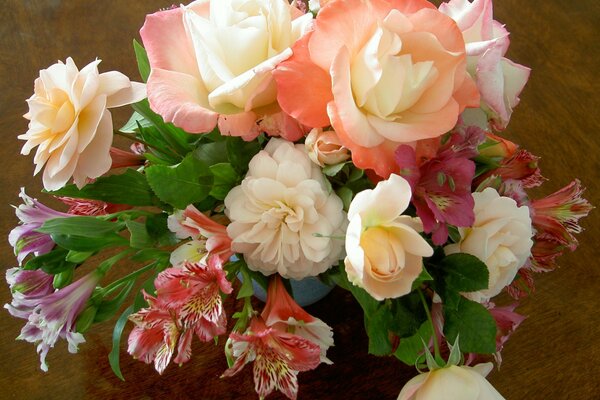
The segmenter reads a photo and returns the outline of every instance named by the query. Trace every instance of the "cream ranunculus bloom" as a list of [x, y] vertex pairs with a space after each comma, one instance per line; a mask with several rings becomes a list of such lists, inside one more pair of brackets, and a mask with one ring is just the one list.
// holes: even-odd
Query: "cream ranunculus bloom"
[[480, 302], [486, 301], [500, 293], [504, 287], [510, 284], [531, 253], [533, 242], [531, 238], [533, 234], [529, 209], [525, 206], [518, 207], [513, 199], [501, 196], [492, 188], [487, 188], [482, 192], [472, 193], [475, 203], [474, 207], [475, 221], [471, 228], [459, 228], [461, 239], [459, 243], [449, 245], [445, 247], [445, 254], [452, 254], [461, 252], [473, 255], [486, 263], [489, 271], [489, 284], [488, 289], [463, 294], [468, 298]]
[[363, 288], [376, 299], [397, 298], [410, 292], [412, 284], [422, 271], [422, 258], [433, 255], [433, 249], [419, 234], [423, 229], [420, 219], [401, 214], [408, 208], [411, 196], [410, 184], [402, 177], [392, 174], [388, 180], [378, 183], [375, 189], [362, 191], [356, 195], [350, 206], [348, 214], [349, 224], [346, 234], [346, 254], [345, 265], [349, 280], [354, 284]]
[[232, 189], [225, 199], [225, 211], [231, 222], [227, 228], [227, 233], [232, 238], [232, 250], [243, 254], [250, 268], [268, 275], [277, 272], [285, 277], [298, 279], [322, 273], [342, 257], [343, 241], [329, 236], [342, 235], [345, 227], [345, 215], [341, 199], [327, 189], [320, 168], [311, 162], [303, 147], [280, 139], [271, 139], [265, 148], [251, 159], [248, 173], [240, 185]]
[[493, 368], [492, 363], [477, 364], [473, 367], [465, 366], [451, 366], [420, 374], [408, 381], [399, 394], [398, 400], [504, 400], [504, 397], [484, 378]]
[[80, 71], [70, 57], [65, 63], [59, 62], [40, 72], [40, 76], [35, 81], [34, 95], [28, 100], [29, 111], [24, 117], [30, 120], [27, 132], [17, 138], [28, 141], [23, 146], [21, 153], [27, 156], [33, 148], [37, 147], [34, 163], [36, 164], [35, 175], [45, 166], [43, 177], [44, 188], [48, 190], [56, 190], [61, 188], [73, 177], [75, 184], [80, 188], [85, 185], [87, 178], [97, 178], [109, 170], [112, 162], [110, 152], [113, 136], [112, 114], [106, 109], [136, 102], [146, 97], [145, 85], [131, 81], [120, 72], [112, 71], [100, 74], [97, 67], [101, 60], [94, 60]]

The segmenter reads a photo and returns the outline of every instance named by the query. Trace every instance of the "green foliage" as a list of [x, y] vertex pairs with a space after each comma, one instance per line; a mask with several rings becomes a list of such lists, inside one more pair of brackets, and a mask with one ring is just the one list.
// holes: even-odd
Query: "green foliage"
[[428, 343], [433, 333], [430, 322], [425, 320], [421, 325], [417, 332], [413, 335], [405, 338], [401, 338], [398, 346], [394, 354], [398, 359], [408, 365], [415, 365], [423, 350], [423, 342]]
[[212, 165], [209, 167], [214, 177], [213, 186], [210, 192], [210, 195], [219, 200], [224, 200], [231, 189], [241, 181], [241, 177], [237, 173], [230, 163], [218, 163]]
[[95, 182], [87, 184], [79, 190], [75, 185], [68, 185], [59, 190], [48, 192], [52, 195], [87, 199], [99, 200], [115, 204], [127, 204], [133, 206], [150, 206], [159, 205], [159, 201], [154, 195], [144, 175], [132, 169], [127, 169], [124, 174], [116, 175], [111, 175], [98, 178]]
[[133, 46], [140, 75], [143, 81], [146, 82], [150, 73], [150, 66], [148, 58], [146, 51], [141, 44], [135, 39], [133, 41]]
[[67, 249], [57, 246], [51, 251], [45, 254], [32, 258], [24, 265], [24, 269], [29, 270], [35, 270], [40, 269], [49, 274], [57, 274], [73, 268], [78, 264], [71, 262], [65, 260], [69, 252]]
[[226, 137], [225, 140], [228, 159], [231, 164], [240, 176], [245, 176], [248, 170], [248, 166], [251, 159], [261, 150], [261, 146], [260, 142], [256, 140], [247, 142], [238, 137]]
[[120, 367], [120, 347], [121, 337], [129, 316], [134, 312], [134, 305], [131, 305], [123, 312], [117, 321], [115, 325], [113, 330], [112, 341], [112, 348], [110, 353], [108, 357], [111, 368], [115, 375], [120, 379], [124, 381], [125, 380], [121, 372]]
[[445, 338], [450, 342], [454, 342], [459, 335], [460, 337], [460, 346], [462, 351], [470, 353], [491, 354], [495, 353], [496, 349], [496, 334], [497, 328], [494, 318], [484, 306], [476, 302], [460, 297], [456, 308], [443, 306], [445, 320], [444, 329]]
[[192, 154], [188, 154], [181, 163], [175, 166], [155, 165], [146, 169], [146, 174], [148, 182], [160, 200], [171, 205], [176, 208], [183, 209], [188, 205], [205, 199], [209, 194], [212, 188], [213, 182], [213, 174], [207, 165], [203, 161], [199, 160]]

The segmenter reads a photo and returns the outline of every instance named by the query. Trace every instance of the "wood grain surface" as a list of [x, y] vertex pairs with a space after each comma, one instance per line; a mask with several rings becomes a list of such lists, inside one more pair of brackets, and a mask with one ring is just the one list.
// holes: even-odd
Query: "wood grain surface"
[[[495, 17], [507, 25], [512, 39], [509, 58], [534, 70], [506, 133], [508, 137], [543, 158], [541, 164], [544, 175], [550, 179], [538, 193], [547, 194], [579, 177], [588, 189], [585, 196], [596, 205], [600, 205], [600, 57], [600, 3], [596, 0], [546, 1], [496, 0]], [[1, 0], [0, 5], [0, 133], [4, 141], [1, 147], [0, 233], [5, 237], [17, 222], [10, 204], [20, 204], [17, 195], [20, 187], [25, 186], [30, 194], [50, 203], [40, 192], [40, 177], [32, 177], [32, 158], [18, 155], [22, 144], [16, 137], [27, 130], [25, 100], [31, 95], [38, 70], [69, 56], [81, 67], [97, 57], [103, 60], [100, 71], [118, 70], [139, 81], [131, 44], [147, 14], [172, 4], [167, 0], [121, 1], [114, 0]], [[519, 310], [529, 316], [505, 347], [501, 370], [492, 373], [490, 380], [507, 399], [583, 399], [600, 398], [600, 326], [599, 307], [600, 271], [599, 259], [600, 211], [595, 209], [583, 225], [587, 230], [580, 237], [580, 249], [560, 259], [561, 268], [555, 272], [537, 277], [537, 292], [523, 302]], [[122, 354], [122, 370], [127, 382], [122, 382], [113, 375], [108, 363], [112, 322], [99, 325], [89, 333], [78, 354], [69, 354], [63, 341], [49, 353], [49, 373], [41, 373], [34, 345], [15, 340], [24, 321], [12, 318], [2, 309], [0, 320], [0, 399], [255, 399], [250, 367], [232, 379], [218, 378], [227, 366], [220, 347], [195, 342], [192, 361], [180, 367], [170, 365], [161, 377], [151, 367]], [[378, 358], [367, 355], [361, 311], [348, 294], [336, 289], [331, 295], [307, 310], [334, 327], [336, 344], [328, 355], [335, 363], [299, 375], [301, 399], [395, 399], [402, 386], [416, 372], [391, 358]], [[6, 240], [0, 240], [0, 264], [5, 268], [14, 266], [16, 261]], [[125, 121], [130, 111], [124, 108], [113, 113], [116, 127]], [[9, 302], [10, 296], [7, 286], [0, 283], [0, 303]], [[277, 393], [272, 399], [284, 398]]]

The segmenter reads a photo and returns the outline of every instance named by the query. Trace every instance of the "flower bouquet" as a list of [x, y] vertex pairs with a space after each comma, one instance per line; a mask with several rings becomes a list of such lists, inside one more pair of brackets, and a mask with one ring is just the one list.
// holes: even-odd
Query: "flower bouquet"
[[[20, 264], [5, 275], [14, 299], [5, 306], [13, 316], [27, 320], [18, 338], [36, 344], [43, 371], [47, 353], [61, 337], [74, 353], [94, 324], [116, 319], [109, 362], [118, 377], [121, 337], [128, 324], [127, 353], [162, 372], [170, 365], [190, 361], [192, 341], [214, 342], [223, 348], [229, 367], [221, 374], [226, 378], [252, 368], [256, 391], [261, 399], [276, 390], [293, 400], [298, 394], [298, 373], [333, 361], [326, 356], [335, 334], [327, 323], [307, 313], [299, 302], [306, 283], [326, 288], [337, 285], [350, 292], [363, 309], [369, 354], [390, 355], [420, 371], [400, 392], [399, 399], [468, 399], [503, 398], [484, 378], [500, 360], [502, 347], [524, 318], [515, 311], [516, 302], [534, 289], [534, 274], [555, 269], [558, 256], [577, 247], [578, 220], [591, 210], [578, 180], [542, 199], [530, 197], [529, 190], [544, 183], [534, 155], [498, 134], [506, 128], [530, 70], [505, 58], [509, 43], [507, 29], [493, 18], [491, 0], [451, 0], [437, 8], [425, 0], [344, 0], [297, 2], [282, 0], [202, 0], [148, 15], [134, 48], [143, 83], [133, 82], [117, 71], [99, 73], [99, 59], [79, 69], [71, 58], [40, 71], [28, 108], [29, 131], [22, 135], [24, 155], [35, 149], [35, 173], [43, 171], [44, 192], [65, 202], [65, 211], [53, 210], [23, 192], [16, 213], [21, 222], [8, 236]], [[130, 104], [134, 111], [128, 123], [115, 131], [109, 109]], [[128, 150], [112, 147], [115, 134], [132, 140]], [[494, 298], [505, 291], [516, 300], [514, 304], [499, 306]], [[224, 309], [226, 296], [238, 298], [239, 310]], [[107, 271], [120, 262], [123, 273], [111, 282]], [[264, 306], [251, 301], [254, 294], [266, 297]]]

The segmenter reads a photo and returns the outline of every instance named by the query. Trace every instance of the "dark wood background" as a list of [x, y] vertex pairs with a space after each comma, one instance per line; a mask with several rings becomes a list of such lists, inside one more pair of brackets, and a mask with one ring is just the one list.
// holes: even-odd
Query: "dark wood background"
[[[595, 0], [547, 1], [496, 0], [496, 18], [507, 25], [513, 40], [508, 56], [515, 61], [532, 67], [533, 72], [506, 135], [542, 158], [543, 173], [551, 179], [540, 192], [546, 194], [567, 184], [576, 176], [588, 187], [587, 198], [596, 205], [600, 205], [600, 102], [598, 96], [600, 89], [600, 3]], [[80, 68], [97, 57], [103, 60], [100, 71], [118, 70], [138, 80], [131, 42], [144, 22], [144, 15], [170, 5], [168, 0], [121, 1], [115, 0], [1, 0], [0, 5], [0, 133], [5, 141], [1, 148], [0, 232], [4, 238], [17, 222], [10, 204], [18, 204], [18, 187], [25, 186], [30, 194], [46, 201], [39, 193], [41, 178], [32, 177], [32, 158], [18, 155], [22, 144], [15, 137], [26, 131], [26, 121], [21, 117], [27, 110], [25, 100], [31, 95], [38, 70], [71, 55]], [[504, 348], [502, 369], [491, 374], [491, 381], [507, 399], [587, 399], [600, 397], [600, 325], [598, 294], [600, 279], [599, 255], [600, 211], [596, 210], [583, 224], [586, 229], [578, 251], [561, 258], [562, 269], [537, 278], [537, 293], [522, 303], [520, 311], [530, 316]], [[150, 367], [122, 353], [122, 369], [127, 381], [122, 383], [111, 372], [106, 358], [110, 349], [111, 323], [102, 324], [86, 335], [87, 343], [81, 345], [79, 354], [70, 355], [63, 341], [48, 355], [50, 372], [41, 373], [34, 345], [15, 340], [23, 323], [2, 310], [0, 321], [0, 399], [255, 399], [250, 367], [234, 378], [225, 380], [218, 378], [227, 365], [219, 347], [195, 343], [192, 361], [181, 367], [170, 365], [162, 377]], [[402, 386], [416, 372], [391, 358], [377, 358], [367, 355], [360, 310], [346, 293], [338, 290], [308, 310], [334, 327], [336, 344], [328, 354], [335, 364], [300, 374], [300, 399], [395, 399]], [[5, 269], [16, 264], [7, 240], [1, 239], [0, 263]], [[115, 127], [125, 121], [130, 111], [124, 109], [114, 113]], [[8, 303], [10, 296], [7, 287], [0, 284], [0, 303]]]

